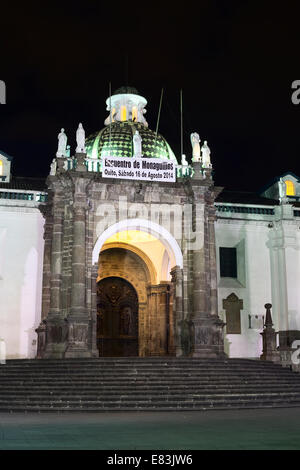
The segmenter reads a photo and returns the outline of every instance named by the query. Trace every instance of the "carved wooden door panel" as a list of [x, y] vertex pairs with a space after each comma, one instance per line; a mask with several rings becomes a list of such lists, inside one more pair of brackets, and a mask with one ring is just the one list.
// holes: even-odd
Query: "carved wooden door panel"
[[99, 355], [108, 357], [117, 356], [138, 356], [138, 300], [136, 292], [132, 285], [124, 279], [116, 277], [109, 277], [99, 281], [97, 288], [97, 344], [99, 351]]

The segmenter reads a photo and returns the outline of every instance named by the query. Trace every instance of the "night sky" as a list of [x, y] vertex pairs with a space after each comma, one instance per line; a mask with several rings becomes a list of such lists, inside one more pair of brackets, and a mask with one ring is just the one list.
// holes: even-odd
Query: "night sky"
[[6, 81], [8, 104], [0, 106], [0, 149], [14, 157], [13, 174], [21, 176], [46, 176], [57, 148], [57, 136], [61, 127], [65, 128], [73, 155], [75, 147], [75, 133], [79, 122], [83, 123], [87, 135], [103, 128], [107, 114], [105, 102], [109, 92], [109, 81], [113, 91], [123, 85], [134, 86], [148, 101], [146, 118], [151, 128], [155, 131], [161, 88], [164, 92], [159, 131], [167, 140], [178, 157], [180, 153], [180, 119], [179, 92], [183, 88], [184, 153], [191, 159], [190, 132], [198, 132], [202, 141], [207, 139], [210, 147], [216, 185], [235, 190], [258, 190], [274, 177], [290, 170], [300, 177], [300, 107], [291, 103], [292, 82], [300, 78], [300, 65], [299, 2], [211, 1], [185, 2], [99, 2], [86, 0], [80, 3], [54, 0], [50, 2], [24, 2], [18, 6], [1, 5], [1, 46], [0, 79]]

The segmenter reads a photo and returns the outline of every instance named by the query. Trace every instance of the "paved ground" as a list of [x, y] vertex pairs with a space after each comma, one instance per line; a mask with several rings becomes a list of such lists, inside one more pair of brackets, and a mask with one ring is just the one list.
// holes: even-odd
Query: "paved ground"
[[179, 450], [218, 449], [300, 449], [300, 408], [248, 410], [242, 411], [237, 410], [198, 412], [121, 413], [77, 414], [0, 414], [0, 450], [9, 449], [28, 449], [32, 450], [43, 449], [91, 449], [114, 450]]

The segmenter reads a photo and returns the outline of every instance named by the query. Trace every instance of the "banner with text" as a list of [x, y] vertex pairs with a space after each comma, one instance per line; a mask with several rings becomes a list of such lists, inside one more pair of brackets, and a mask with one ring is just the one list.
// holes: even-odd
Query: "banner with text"
[[166, 182], [176, 182], [176, 166], [175, 162], [156, 158], [143, 158], [107, 157], [103, 157], [102, 162], [102, 176], [106, 178], [128, 179], [135, 180], [157, 181]]

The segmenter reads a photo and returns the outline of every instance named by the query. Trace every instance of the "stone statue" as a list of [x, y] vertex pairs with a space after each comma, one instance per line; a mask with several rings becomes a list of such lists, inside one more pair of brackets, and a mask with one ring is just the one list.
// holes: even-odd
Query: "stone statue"
[[133, 142], [134, 152], [133, 157], [138, 158], [142, 157], [142, 139], [137, 129], [133, 137]]
[[188, 166], [188, 163], [186, 159], [186, 155], [184, 153], [182, 156], [181, 165], [184, 166]]
[[58, 149], [56, 155], [58, 157], [65, 157], [66, 155], [67, 137], [64, 131], [64, 128], [62, 128], [61, 131], [58, 136]]
[[192, 153], [194, 162], [198, 162], [201, 161], [200, 146], [200, 139], [199, 134], [194, 132], [191, 135]]
[[286, 196], [286, 184], [282, 178], [281, 177], [278, 183], [279, 185], [279, 198], [281, 203], [285, 203], [287, 199]]
[[66, 157], [69, 158], [70, 158], [70, 145], [67, 145], [66, 148]]
[[210, 154], [210, 149], [207, 144], [207, 141], [205, 140], [203, 145], [201, 149], [202, 153], [202, 163], [204, 168], [209, 168], [211, 167]]
[[85, 132], [83, 128], [82, 123], [79, 123], [79, 126], [76, 133], [76, 143], [77, 141], [76, 153], [84, 153], [86, 152], [85, 145]]
[[55, 174], [56, 176], [56, 172], [57, 164], [56, 159], [54, 158], [51, 163], [50, 166], [50, 175], [54, 176]]

